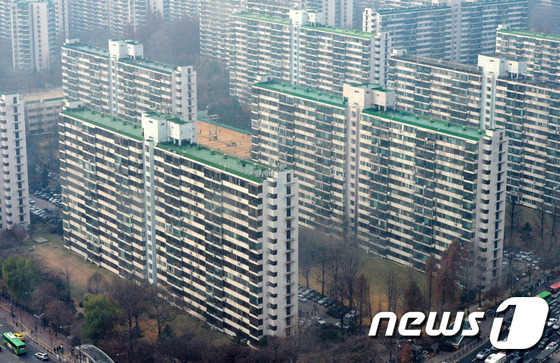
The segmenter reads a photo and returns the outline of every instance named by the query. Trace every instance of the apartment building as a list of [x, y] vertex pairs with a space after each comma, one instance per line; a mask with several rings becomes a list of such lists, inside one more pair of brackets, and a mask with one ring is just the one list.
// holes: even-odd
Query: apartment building
[[439, 257], [454, 239], [477, 252], [481, 265], [478, 272], [484, 289], [496, 286], [501, 278], [507, 163], [507, 139], [503, 130], [483, 130], [394, 110], [395, 93], [376, 85], [345, 85], [343, 98], [277, 82], [264, 82], [254, 85], [252, 129], [253, 139], [252, 159], [273, 165], [291, 166], [300, 182], [300, 222], [302, 227], [316, 229], [329, 227], [341, 231], [343, 220], [348, 220], [361, 244], [369, 250], [396, 262], [422, 270], [426, 259], [432, 253]]
[[[132, 40], [109, 40], [109, 49], [98, 48], [81, 43], [77, 40], [71, 40], [62, 47], [62, 72], [64, 96], [68, 100], [82, 100], [87, 107], [132, 121], [140, 123], [142, 114], [151, 111], [157, 111], [176, 114], [186, 121], [196, 121], [197, 106], [196, 101], [196, 74], [192, 66], [173, 66], [145, 59], [143, 55], [143, 46]], [[196, 141], [196, 123], [192, 128], [192, 142]]]
[[508, 189], [512, 194], [521, 196], [521, 201], [527, 206], [533, 208], [539, 208], [543, 202], [549, 211], [560, 204], [560, 83], [530, 78], [520, 78], [516, 79], [497, 79], [495, 100], [496, 104], [494, 118], [497, 126], [505, 129], [510, 141], [509, 162], [509, 182]]
[[328, 26], [352, 29], [354, 28], [355, 14], [355, 0], [323, 0], [321, 3], [321, 8], [319, 9], [323, 15], [325, 25]]
[[[103, 29], [104, 30], [108, 29], [113, 36], [125, 36], [130, 29], [134, 30], [144, 22], [148, 9], [148, 0], [73, 0], [70, 6], [71, 20], [71, 32], [73, 36], [86, 32]], [[154, 0], [149, 3], [153, 4]]]
[[395, 54], [388, 60], [388, 87], [396, 91], [398, 108], [425, 116], [431, 116], [472, 127], [483, 128], [491, 128], [495, 126], [494, 115], [496, 82], [499, 77], [513, 78], [526, 76], [527, 70], [527, 63], [519, 58], [496, 56], [480, 56], [478, 66], [468, 65], [430, 58], [410, 55], [399, 55]]
[[3, 5], [6, 13], [3, 17], [6, 22], [5, 30], [10, 31], [8, 35], [11, 42], [12, 47], [13, 69], [23, 71], [38, 71], [50, 69], [57, 56], [58, 52], [58, 22], [55, 2], [45, 0], [41, 1], [23, 1], [9, 2]]
[[58, 127], [59, 115], [63, 108], [64, 102], [63, 97], [57, 97], [53, 98], [45, 98], [30, 100], [25, 100], [24, 104], [25, 108], [25, 113], [26, 133], [28, 140], [31, 138], [36, 138], [35, 140], [45, 141], [47, 139], [56, 139]]
[[229, 55], [233, 47], [232, 38], [230, 34], [231, 20], [232, 14], [238, 12], [245, 10], [245, 0], [209, 0], [200, 2], [200, 51], [202, 56], [211, 58], [225, 65], [229, 65]]
[[500, 24], [507, 24], [520, 29], [526, 29], [528, 24], [527, 8], [528, 4], [526, 0], [494, 0], [474, 2], [448, 1], [436, 2], [430, 6], [387, 9], [380, 10], [366, 9], [363, 16], [363, 30], [367, 32], [388, 32], [394, 49], [406, 50], [409, 54], [456, 62], [476, 64], [479, 54], [494, 54], [496, 30]]
[[558, 59], [558, 53], [560, 49], [560, 35], [540, 33], [523, 30], [517, 30], [510, 27], [500, 27], [497, 32], [496, 41], [496, 53], [505, 56], [526, 58], [527, 64], [527, 74], [532, 77], [539, 78], [543, 80], [556, 82], [560, 82], [560, 63]]
[[199, 16], [200, 8], [200, 0], [169, 0], [169, 20], [173, 21], [179, 20], [184, 16], [188, 16], [194, 18]]
[[530, 62], [509, 56], [480, 56], [478, 68], [431, 59], [409, 56], [395, 56], [390, 59], [388, 70], [388, 86], [396, 91], [397, 107], [403, 110], [462, 124], [484, 128], [503, 127], [509, 140], [508, 191], [516, 195], [521, 195], [523, 204], [536, 209], [543, 202], [549, 209], [560, 201], [559, 169], [556, 158], [559, 152], [557, 140], [558, 130], [558, 105], [560, 84], [543, 79], [528, 77]]
[[109, 13], [108, 0], [72, 0], [70, 7], [70, 33], [72, 37], [79, 35], [85, 32], [89, 32], [109, 28]]
[[230, 93], [246, 103], [251, 101], [251, 85], [268, 75], [279, 81], [338, 95], [342, 95], [344, 82], [355, 83], [385, 83], [385, 73], [386, 59], [390, 53], [390, 42], [386, 34], [376, 34], [324, 26], [321, 13], [308, 10], [290, 10], [290, 19], [268, 17], [255, 14], [243, 13], [233, 14], [233, 42], [237, 48], [231, 53], [230, 72]]
[[18, 93], [0, 93], [0, 143], [1, 149], [0, 160], [2, 164], [2, 178], [0, 182], [0, 229], [11, 229], [19, 226], [26, 227], [30, 224], [27, 154], [25, 134], [25, 116], [23, 100]]
[[64, 240], [66, 247], [120, 276], [133, 276], [167, 288], [188, 307], [193, 314], [231, 336], [240, 331], [246, 333], [253, 344], [267, 335], [282, 336], [293, 335], [297, 332], [298, 182], [292, 171], [286, 168], [271, 168], [189, 142], [189, 123], [176, 116], [152, 112], [144, 114], [141, 125], [72, 105], [62, 113], [60, 128], [62, 197], [64, 205]]

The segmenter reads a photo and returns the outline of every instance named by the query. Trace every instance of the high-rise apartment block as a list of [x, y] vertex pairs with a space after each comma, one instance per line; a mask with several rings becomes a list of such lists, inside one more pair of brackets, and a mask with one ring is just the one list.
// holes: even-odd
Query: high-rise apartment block
[[232, 14], [238, 12], [245, 10], [245, 2], [242, 0], [209, 0], [200, 2], [200, 49], [201, 55], [211, 58], [224, 64], [225, 65], [229, 64], [229, 56], [230, 52], [235, 45], [232, 42], [232, 38], [230, 32]]
[[525, 61], [510, 57], [488, 56], [479, 56], [479, 67], [424, 57], [405, 55], [393, 55], [388, 62], [388, 86], [397, 92], [397, 108], [426, 116], [432, 116], [456, 123], [479, 128], [493, 128], [495, 124], [494, 117], [496, 80], [500, 77], [525, 77], [527, 65]]
[[516, 30], [509, 27], [500, 27], [497, 32], [496, 45], [496, 53], [505, 56], [524, 58], [527, 62], [527, 75], [544, 80], [549, 81], [560, 82], [560, 62], [557, 55], [560, 51], [560, 36], [558, 35], [532, 32], [524, 30]]
[[410, 54], [463, 63], [476, 63], [479, 54], [491, 54], [495, 52], [495, 44], [496, 30], [500, 24], [507, 24], [520, 29], [527, 29], [528, 19], [527, 11], [528, 5], [527, 0], [505, 0], [470, 2], [465, 2], [450, 0], [446, 2], [438, 2], [431, 6], [389, 9], [376, 11], [372, 9], [366, 9], [363, 16], [363, 30], [369, 32], [388, 32], [394, 49], [406, 50]]
[[30, 137], [36, 137], [36, 141], [44, 141], [47, 139], [56, 139], [58, 126], [59, 116], [64, 104], [64, 99], [61, 97], [57, 97], [53, 98], [45, 98], [30, 100], [24, 100], [25, 112], [26, 134], [29, 140]]
[[70, 7], [70, 32], [72, 36], [75, 36], [85, 32], [109, 28], [108, 0], [72, 0]]
[[169, 19], [172, 21], [181, 19], [184, 16], [188, 16], [193, 18], [199, 16], [200, 4], [201, 0], [169, 0]]
[[[148, 8], [148, 0], [73, 0], [70, 5], [70, 15], [71, 20], [70, 25], [71, 32], [74, 36], [83, 32], [101, 29], [109, 29], [112, 35], [117, 36], [124, 36], [130, 28], [133, 30], [145, 21]], [[153, 1], [149, 1], [152, 6]]]
[[0, 93], [0, 160], [2, 164], [2, 177], [0, 181], [0, 229], [11, 229], [17, 226], [27, 227], [30, 222], [27, 159], [25, 124], [25, 117], [23, 100], [18, 93]]
[[426, 258], [432, 253], [439, 256], [454, 239], [471, 248], [479, 257], [480, 265], [479, 273], [483, 288], [491, 288], [499, 283], [501, 275], [507, 169], [507, 141], [504, 130], [483, 130], [394, 110], [395, 93], [376, 85], [345, 85], [343, 98], [276, 82], [257, 83], [253, 89], [253, 159], [273, 165], [293, 167], [300, 182], [300, 222], [303, 227], [315, 229], [327, 226], [340, 230], [345, 220], [349, 222], [361, 244], [393, 261], [423, 269]]
[[[109, 50], [83, 44], [76, 40], [62, 46], [62, 70], [64, 97], [68, 100], [81, 100], [89, 108], [140, 123], [142, 114], [151, 111], [156, 111], [176, 114], [187, 122], [196, 121], [197, 104], [196, 99], [196, 74], [192, 66], [173, 66], [148, 60], [143, 57], [143, 46], [132, 40], [109, 40]], [[193, 122], [191, 141], [196, 141], [196, 124]]]
[[200, 3], [200, 36], [201, 54], [219, 61], [225, 65], [230, 65], [230, 55], [237, 50], [232, 36], [233, 28], [235, 27], [232, 15], [239, 13], [248, 13], [273, 18], [290, 19], [290, 10], [300, 10], [304, 9], [322, 14], [320, 22], [326, 26], [352, 29], [355, 21], [355, 0], [224, 0], [208, 0]]
[[61, 26], [57, 17], [57, 11], [56, 2], [45, 0], [39, 1], [9, 1], [2, 6], [5, 13], [2, 17], [7, 23], [4, 27], [12, 46], [13, 67], [17, 70], [35, 71], [48, 70], [58, 55], [59, 25]]
[[483, 128], [504, 128], [509, 139], [508, 192], [521, 196], [523, 204], [536, 209], [542, 202], [549, 208], [560, 202], [560, 170], [557, 157], [560, 153], [558, 135], [560, 87], [558, 83], [543, 80], [526, 76], [529, 71], [528, 62], [509, 56], [480, 56], [479, 67], [472, 67], [425, 58], [408, 56], [395, 56], [390, 59], [388, 70], [388, 85], [395, 90], [398, 108], [423, 115], [437, 117], [466, 125], [477, 125]]
[[321, 13], [305, 10], [291, 10], [289, 19], [275, 18], [245, 13], [233, 14], [233, 42], [237, 47], [232, 53], [230, 65], [230, 80], [231, 94], [248, 103], [251, 99], [251, 85], [268, 75], [279, 81], [338, 95], [342, 95], [344, 83], [385, 83], [385, 71], [386, 59], [390, 53], [390, 42], [386, 34], [376, 34], [339, 28], [326, 27], [321, 25], [323, 21]]
[[355, 0], [323, 0], [321, 3], [321, 8], [317, 10], [322, 11], [325, 25], [335, 27], [353, 29], [355, 17]]
[[62, 113], [60, 136], [62, 197], [64, 207], [64, 241], [66, 246], [92, 262], [122, 276], [132, 276], [166, 288], [189, 306], [189, 311], [231, 336], [240, 331], [246, 333], [253, 344], [266, 335], [279, 336], [293, 335], [297, 332], [298, 228], [298, 182], [292, 170], [280, 168], [271, 168], [191, 143], [189, 139], [190, 125], [179, 117], [152, 112], [144, 114], [141, 125], [82, 108], [76, 103]]

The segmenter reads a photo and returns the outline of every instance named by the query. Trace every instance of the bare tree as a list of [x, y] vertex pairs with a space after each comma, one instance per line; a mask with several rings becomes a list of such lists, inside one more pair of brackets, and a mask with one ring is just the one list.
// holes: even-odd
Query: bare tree
[[535, 219], [535, 224], [537, 228], [537, 232], [539, 236], [541, 245], [544, 249], [545, 245], [545, 237], [547, 217], [547, 208], [546, 203], [542, 202], [537, 205], [537, 207], [534, 211]]
[[107, 282], [103, 274], [102, 274], [98, 272], [95, 272], [88, 278], [87, 283], [87, 290], [90, 294], [95, 295], [105, 293], [107, 290]]
[[316, 260], [317, 268], [315, 271], [315, 276], [316, 282], [321, 285], [321, 294], [325, 296], [325, 288], [330, 281], [329, 268], [329, 257], [330, 259], [329, 247], [327, 243], [322, 243], [317, 246], [316, 255]]
[[139, 318], [142, 314], [146, 313], [148, 309], [147, 296], [148, 289], [145, 285], [141, 285], [131, 279], [119, 278], [112, 283], [110, 291], [111, 292], [111, 296], [120, 306], [122, 312], [122, 316], [128, 327], [129, 348], [131, 353], [134, 351], [133, 346], [133, 341], [139, 337], [141, 331], [139, 325]]
[[321, 239], [317, 232], [315, 232], [308, 230], [303, 229], [300, 231], [299, 246], [299, 266], [302, 273], [306, 281], [307, 288], [309, 288], [309, 277], [314, 266], [315, 262], [316, 242], [315, 244], [316, 239]]
[[348, 299], [351, 310], [352, 309], [354, 300], [355, 288], [356, 281], [362, 269], [363, 264], [360, 258], [359, 249], [355, 247], [350, 247], [349, 245], [345, 245], [342, 251], [341, 266], [341, 277], [342, 283]]
[[151, 307], [153, 308], [153, 312], [156, 319], [157, 326], [158, 332], [158, 336], [160, 336], [163, 328], [166, 324], [175, 320], [179, 314], [179, 310], [172, 305], [168, 300], [169, 294], [155, 287], [151, 287], [148, 296], [148, 300]]
[[[356, 302], [357, 306], [357, 310], [360, 314], [359, 315], [359, 326], [362, 327], [362, 320], [364, 315], [366, 315], [366, 308], [368, 307], [370, 300], [370, 289], [369, 282], [363, 274], [359, 274], [361, 275], [356, 279], [355, 286]], [[367, 316], [371, 317], [370, 312], [368, 312]]]
[[[330, 286], [330, 290], [335, 301], [339, 301], [338, 296], [341, 288], [339, 284], [341, 261], [341, 240], [335, 239], [329, 247], [329, 260], [328, 258], [329, 266], [329, 271], [331, 283]], [[343, 299], [342, 295], [340, 301], [342, 301]]]
[[425, 268], [425, 273], [426, 283], [428, 290], [427, 308], [429, 312], [431, 308], [432, 296], [432, 289], [433, 285], [434, 277], [437, 272], [437, 261], [434, 255], [432, 253], [426, 261]]
[[396, 312], [397, 299], [396, 294], [396, 290], [395, 275], [393, 270], [391, 270], [388, 275], [386, 280], [385, 291], [388, 302], [388, 310], [391, 311]]
[[554, 199], [553, 202], [551, 213], [551, 223], [550, 232], [549, 247], [549, 251], [552, 250], [553, 246], [557, 241], [556, 235], [556, 231], [557, 225], [560, 219], [560, 205]]
[[508, 202], [506, 210], [506, 219], [509, 224], [509, 235], [510, 241], [513, 241], [514, 234], [516, 226], [520, 224], [522, 213], [522, 195], [519, 191], [516, 195], [511, 193], [507, 194], [507, 202]]
[[61, 273], [64, 280], [66, 290], [69, 297], [71, 297], [71, 287], [70, 285], [71, 281], [71, 277], [73, 273], [73, 270], [68, 261], [66, 259], [62, 261], [61, 268]]

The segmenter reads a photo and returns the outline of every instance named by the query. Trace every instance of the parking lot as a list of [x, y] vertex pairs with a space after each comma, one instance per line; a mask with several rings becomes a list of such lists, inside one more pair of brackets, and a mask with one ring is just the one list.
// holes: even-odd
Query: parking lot
[[43, 221], [48, 223], [55, 224], [59, 223], [61, 219], [61, 213], [60, 209], [62, 206], [60, 195], [48, 188], [40, 188], [40, 189], [33, 191], [30, 197], [30, 213]]
[[299, 326], [315, 324], [326, 326], [328, 325], [341, 327], [340, 323], [342, 315], [344, 318], [344, 327], [348, 328], [356, 318], [356, 312], [351, 310], [350, 308], [336, 303], [329, 298], [316, 291], [307, 288], [300, 285], [298, 290], [299, 310]]

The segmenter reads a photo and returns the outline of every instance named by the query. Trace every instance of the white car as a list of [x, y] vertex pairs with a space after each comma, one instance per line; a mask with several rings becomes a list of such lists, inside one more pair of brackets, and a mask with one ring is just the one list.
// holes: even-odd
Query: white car
[[48, 354], [43, 352], [38, 352], [40, 353], [35, 353], [35, 357], [40, 360], [45, 361], [49, 360], [49, 358]]
[[556, 322], [558, 323], [556, 323], [551, 327], [555, 330], [556, 330], [560, 329], [560, 322]]
[[552, 342], [545, 348], [547, 349], [556, 350], [558, 347], [558, 342]]
[[548, 327], [552, 326], [558, 322], [558, 319], [556, 318], [550, 318], [549, 320], [548, 318], [547, 325]]
[[493, 351], [489, 349], [485, 349], [481, 351], [476, 355], [476, 359], [481, 360], [483, 360], [487, 358], [492, 352]]
[[325, 325], [326, 323], [326, 322], [323, 318], [319, 317], [318, 316], [317, 321], [320, 325]]

